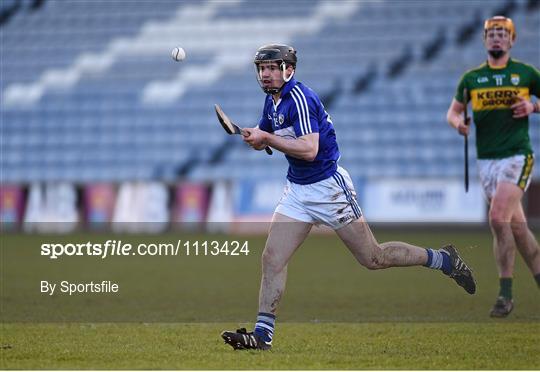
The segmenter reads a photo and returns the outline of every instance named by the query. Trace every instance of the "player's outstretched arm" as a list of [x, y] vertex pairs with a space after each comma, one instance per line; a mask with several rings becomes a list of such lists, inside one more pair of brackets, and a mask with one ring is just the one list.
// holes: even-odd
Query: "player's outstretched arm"
[[290, 156], [307, 161], [313, 161], [317, 155], [319, 143], [319, 133], [311, 133], [295, 139], [282, 137], [263, 131], [257, 128], [244, 128], [244, 141], [256, 150], [269, 146]]

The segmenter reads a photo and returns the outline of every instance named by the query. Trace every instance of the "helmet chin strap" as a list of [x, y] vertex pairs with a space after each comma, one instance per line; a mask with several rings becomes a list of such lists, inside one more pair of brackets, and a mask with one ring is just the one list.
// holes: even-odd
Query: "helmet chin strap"
[[[285, 83], [289, 82], [292, 78], [295, 72], [295, 69], [288, 78], [285, 76], [286, 70], [286, 64], [283, 62], [281, 63], [282, 77]], [[284, 83], [282, 86], [283, 87]]]
[[270, 90], [272, 91], [270, 92], [265, 92], [272, 95], [275, 94], [280, 93], [283, 88], [285, 84], [291, 80], [295, 72], [295, 70], [293, 70], [293, 71], [289, 77], [287, 77], [285, 76], [286, 70], [286, 65], [283, 61], [280, 66], [280, 68], [282, 72], [282, 78], [284, 81], [280, 88]]

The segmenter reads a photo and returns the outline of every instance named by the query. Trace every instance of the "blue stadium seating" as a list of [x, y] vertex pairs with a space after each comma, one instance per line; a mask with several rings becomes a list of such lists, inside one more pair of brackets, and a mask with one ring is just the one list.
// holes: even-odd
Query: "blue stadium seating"
[[[183, 1], [117, 0], [105, 1], [47, 1], [38, 12], [19, 11], [2, 29], [2, 99], [15, 97], [0, 108], [2, 132], [2, 182], [29, 182], [39, 180], [70, 180], [75, 182], [156, 179], [171, 181], [181, 177], [192, 179], [283, 177], [287, 163], [279, 153], [272, 156], [250, 150], [238, 140], [226, 137], [214, 118], [213, 104], [218, 102], [233, 119], [244, 125], [256, 125], [264, 97], [256, 82], [250, 58], [261, 43], [283, 40], [296, 46], [299, 57], [297, 78], [311, 86], [323, 97], [333, 95], [334, 99], [328, 109], [334, 120], [342, 153], [341, 163], [356, 177], [459, 177], [462, 173], [462, 138], [447, 126], [445, 116], [461, 73], [485, 60], [479, 31], [465, 45], [455, 43], [457, 33], [476, 16], [486, 18], [509, 2], [502, 0], [487, 3], [472, 1], [377, 1], [371, 2], [277, 1], [272, 8], [287, 10], [269, 17], [268, 8], [246, 1], [215, 2]], [[539, 66], [540, 48], [537, 39], [540, 26], [540, 11], [525, 11], [525, 0], [520, 0], [511, 16], [517, 25], [518, 39], [513, 56]], [[170, 101], [146, 102], [144, 98], [155, 84], [174, 90], [176, 79], [188, 88]], [[442, 30], [447, 41], [432, 60], [422, 61], [423, 49]], [[387, 76], [390, 67], [405, 51], [412, 55], [402, 72], [393, 78]], [[188, 60], [175, 64], [166, 52], [178, 44], [187, 46]], [[540, 151], [540, 124], [536, 114], [530, 124], [534, 150]], [[44, 88], [39, 98], [18, 104], [32, 93], [14, 94], [14, 88]], [[354, 91], [355, 80], [368, 75], [369, 87], [359, 94]], [[188, 84], [189, 76], [206, 77], [222, 68], [216, 78]], [[335, 9], [329, 17], [322, 17], [318, 10], [330, 6]], [[243, 28], [248, 20], [254, 31], [247, 34]], [[178, 24], [177, 19], [192, 19], [193, 23]], [[237, 58], [232, 65], [225, 60], [230, 55]], [[340, 13], [339, 8], [352, 5], [351, 9]], [[229, 146], [221, 157], [218, 151], [224, 146]], [[77, 75], [73, 82], [68, 81], [71, 73]], [[471, 143], [470, 160], [475, 158]], [[101, 69], [99, 63], [109, 64]]]

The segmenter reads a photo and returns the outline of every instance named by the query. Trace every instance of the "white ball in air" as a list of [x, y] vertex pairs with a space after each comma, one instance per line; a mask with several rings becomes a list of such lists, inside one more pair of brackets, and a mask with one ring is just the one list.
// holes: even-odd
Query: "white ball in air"
[[184, 49], [180, 47], [176, 47], [172, 50], [171, 55], [172, 53], [172, 58], [176, 61], [182, 61], [186, 58], [186, 54]]

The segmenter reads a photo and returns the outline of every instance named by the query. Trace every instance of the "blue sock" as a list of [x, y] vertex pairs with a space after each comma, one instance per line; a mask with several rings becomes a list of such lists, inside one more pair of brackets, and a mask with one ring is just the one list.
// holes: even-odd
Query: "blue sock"
[[433, 250], [428, 248], [426, 250], [428, 256], [426, 264], [423, 265], [430, 268], [432, 267], [433, 259]]
[[275, 324], [275, 315], [270, 313], [266, 313], [260, 312], [257, 317], [257, 321], [255, 325], [254, 333], [266, 343], [271, 344], [273, 336]]
[[451, 265], [450, 258], [447, 252], [443, 250], [434, 250], [430, 248], [426, 249], [428, 257], [426, 264], [424, 266], [435, 269], [441, 270], [444, 274], [449, 275], [451, 271]]

